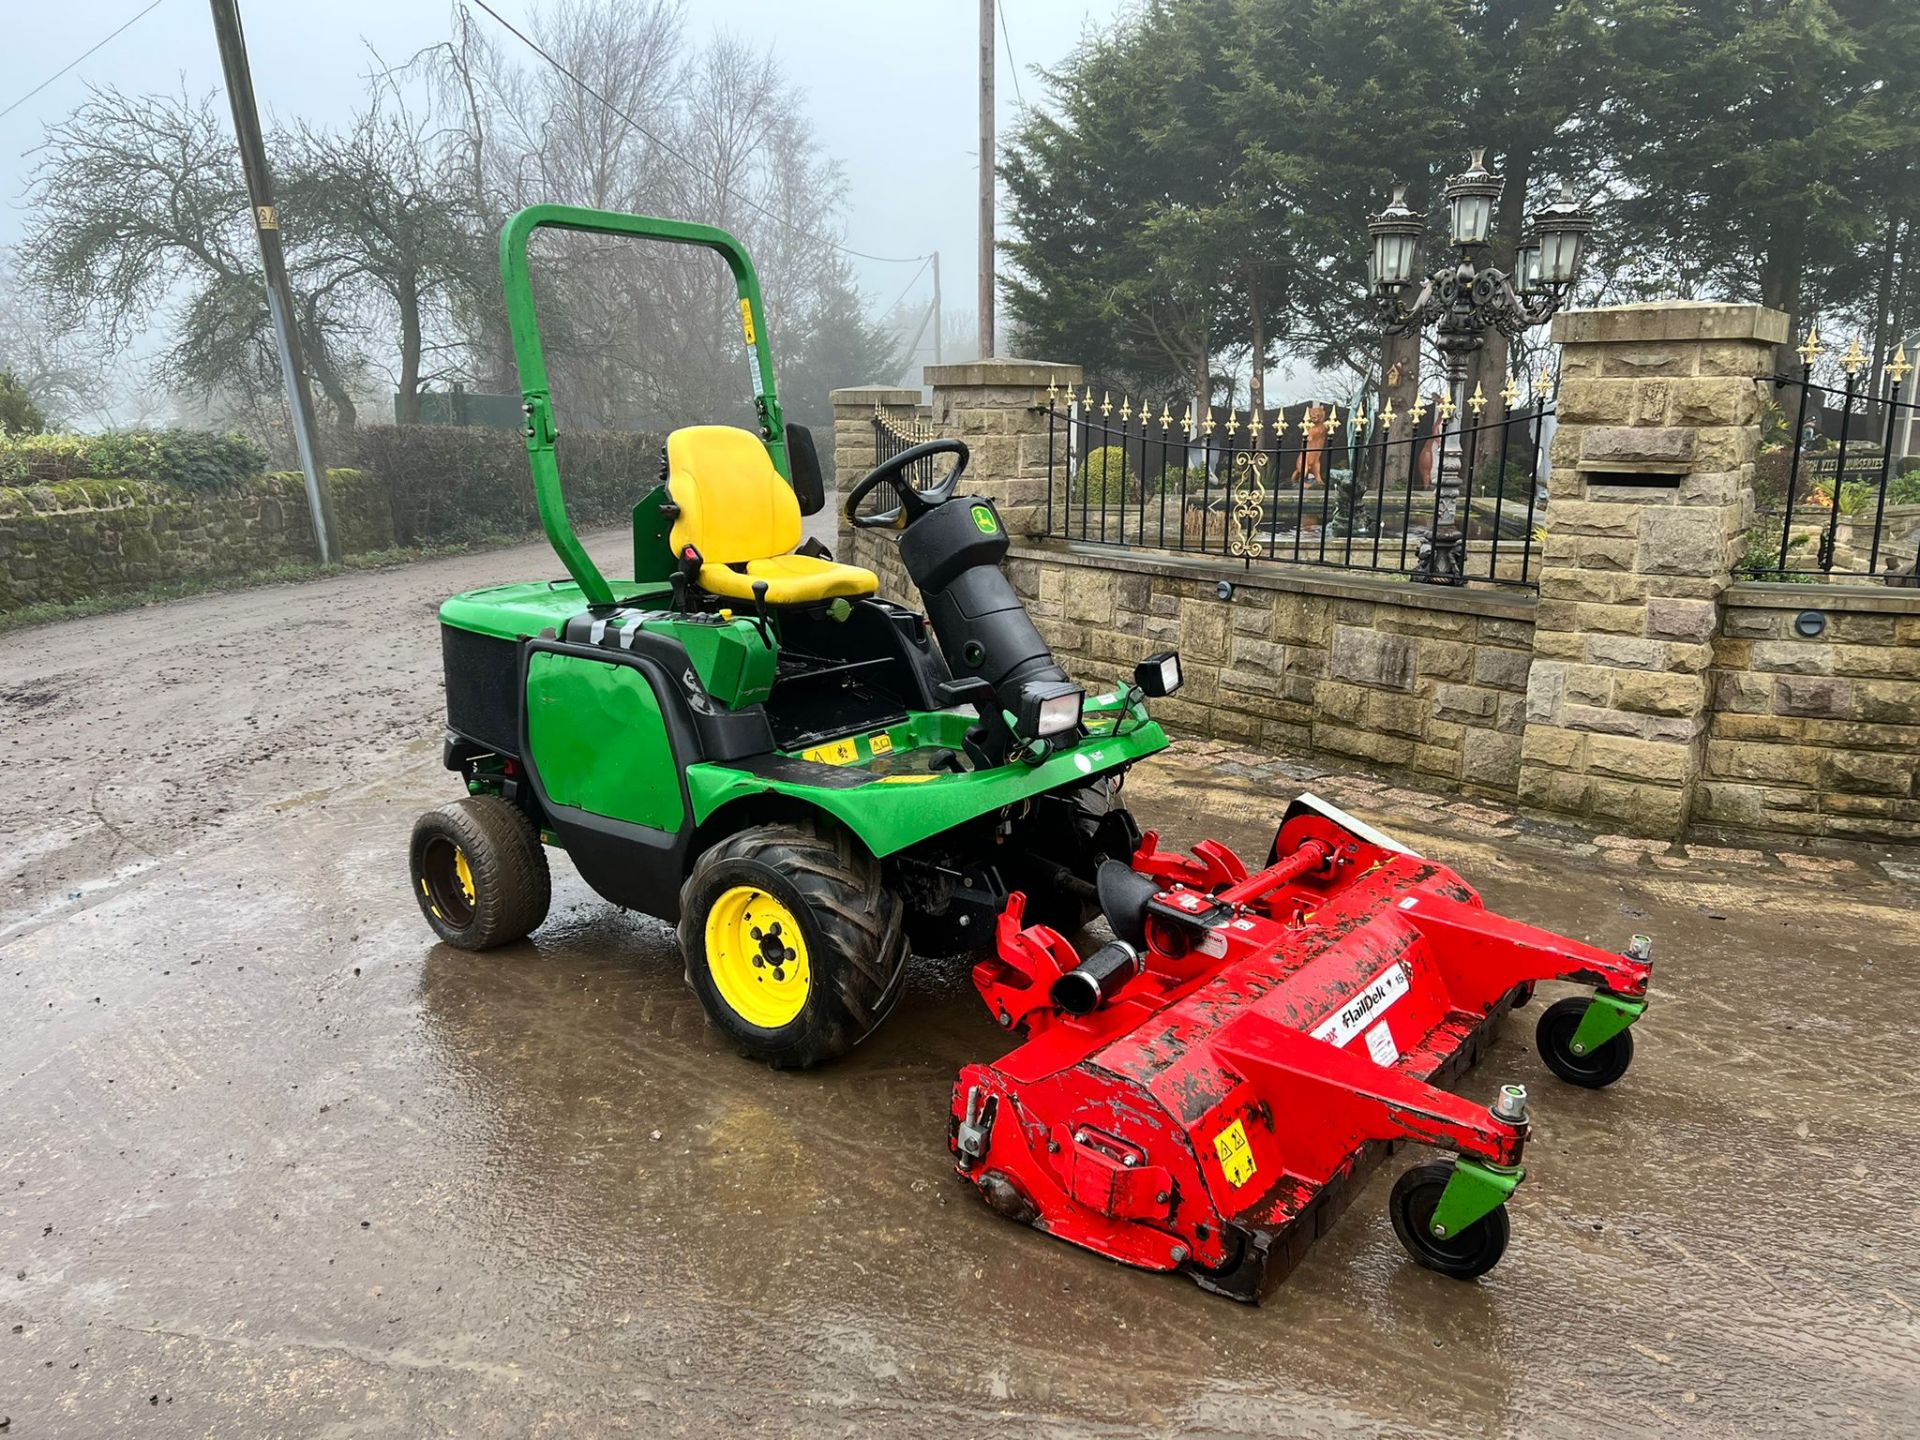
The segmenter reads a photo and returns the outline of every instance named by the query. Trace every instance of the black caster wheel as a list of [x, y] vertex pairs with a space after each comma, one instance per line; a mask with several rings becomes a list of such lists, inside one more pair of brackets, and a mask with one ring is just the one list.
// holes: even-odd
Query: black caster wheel
[[1571, 1043], [1592, 999], [1583, 995], [1564, 998], [1547, 1007], [1536, 1026], [1536, 1044], [1543, 1061], [1562, 1080], [1587, 1089], [1603, 1089], [1621, 1078], [1630, 1066], [1634, 1048], [1631, 1030], [1623, 1031], [1584, 1054], [1574, 1054]]
[[1393, 1227], [1404, 1248], [1419, 1265], [1452, 1279], [1471, 1280], [1485, 1273], [1500, 1261], [1509, 1242], [1510, 1224], [1504, 1206], [1497, 1207], [1456, 1234], [1442, 1237], [1433, 1234], [1429, 1225], [1453, 1172], [1452, 1163], [1435, 1161], [1417, 1165], [1400, 1176], [1391, 1192], [1389, 1206]]

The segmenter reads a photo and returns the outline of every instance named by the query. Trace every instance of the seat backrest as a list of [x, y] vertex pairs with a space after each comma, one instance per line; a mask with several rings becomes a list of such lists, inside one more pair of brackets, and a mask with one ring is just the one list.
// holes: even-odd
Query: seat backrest
[[680, 511], [669, 537], [676, 555], [691, 543], [707, 562], [725, 565], [790, 553], [802, 539], [801, 517], [795, 492], [774, 467], [765, 445], [752, 432], [727, 425], [680, 427], [669, 434], [667, 446], [669, 496]]

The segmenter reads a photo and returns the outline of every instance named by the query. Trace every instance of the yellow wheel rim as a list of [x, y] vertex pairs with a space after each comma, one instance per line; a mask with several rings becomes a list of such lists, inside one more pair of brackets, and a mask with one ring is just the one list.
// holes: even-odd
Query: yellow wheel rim
[[463, 849], [443, 834], [428, 838], [420, 858], [418, 884], [424, 901], [433, 916], [458, 930], [471, 924], [475, 916], [477, 889], [471, 865]]
[[746, 1023], [762, 1029], [778, 1029], [792, 1022], [804, 1009], [810, 990], [810, 970], [805, 942], [794, 914], [770, 894], [751, 885], [734, 886], [720, 895], [709, 911], [705, 927], [706, 967], [723, 1002]]

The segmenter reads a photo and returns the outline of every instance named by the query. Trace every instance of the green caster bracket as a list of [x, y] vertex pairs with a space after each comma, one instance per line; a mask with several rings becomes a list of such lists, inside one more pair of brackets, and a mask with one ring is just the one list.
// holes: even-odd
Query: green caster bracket
[[1429, 1221], [1429, 1229], [1433, 1235], [1442, 1239], [1457, 1235], [1504, 1204], [1524, 1178], [1525, 1167], [1493, 1165], [1462, 1157], [1455, 1161], [1451, 1175]]
[[1603, 990], [1594, 994], [1567, 1046], [1574, 1056], [1586, 1056], [1634, 1024], [1647, 1010], [1647, 1001], [1624, 998]]

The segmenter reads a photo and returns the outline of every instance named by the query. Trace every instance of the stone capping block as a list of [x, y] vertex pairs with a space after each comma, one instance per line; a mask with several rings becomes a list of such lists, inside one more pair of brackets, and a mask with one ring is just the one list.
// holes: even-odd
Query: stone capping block
[[1139, 574], [1155, 574], [1212, 583], [1222, 580], [1261, 591], [1317, 595], [1397, 606], [1410, 609], [1474, 615], [1531, 624], [1538, 599], [1532, 592], [1428, 586], [1388, 580], [1322, 574], [1276, 562], [1257, 562], [1251, 570], [1236, 562], [1154, 554], [1116, 547], [1055, 540], [1015, 541], [1012, 557]]
[[1729, 611], [1741, 607], [1798, 611], [1809, 610], [1849, 613], [1883, 613], [1920, 616], [1920, 589], [1857, 585], [1827, 585], [1775, 582], [1735, 581], [1724, 591], [1724, 603]]
[[991, 357], [963, 363], [923, 367], [925, 384], [937, 388], [996, 386], [1016, 387], [1029, 386], [1044, 388], [1052, 383], [1064, 388], [1080, 383], [1084, 377], [1082, 367], [1069, 364], [1004, 357]]
[[1560, 344], [1621, 343], [1688, 341], [1749, 341], [1772, 346], [1785, 343], [1789, 335], [1789, 318], [1785, 313], [1754, 304], [1668, 301], [1562, 312], [1552, 321], [1551, 340]]
[[877, 406], [895, 407], [916, 406], [922, 403], [922, 391], [902, 387], [867, 385], [831, 390], [829, 396], [830, 403], [837, 408], [869, 408]]

